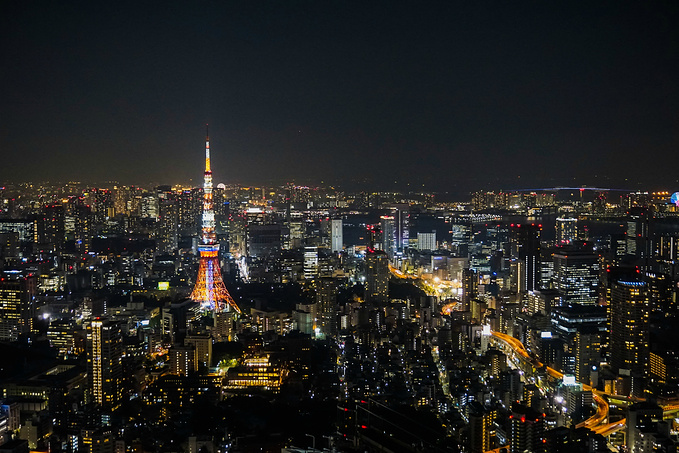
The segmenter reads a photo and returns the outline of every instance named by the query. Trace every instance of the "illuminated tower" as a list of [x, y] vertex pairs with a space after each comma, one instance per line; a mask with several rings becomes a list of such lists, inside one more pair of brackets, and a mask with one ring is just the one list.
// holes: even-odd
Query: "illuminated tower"
[[240, 313], [240, 310], [227, 290], [223, 281], [218, 257], [219, 245], [216, 240], [215, 225], [215, 217], [213, 205], [213, 186], [210, 162], [209, 135], [206, 135], [206, 164], [204, 176], [204, 186], [201, 241], [199, 246], [200, 258], [200, 264], [195, 286], [190, 298], [195, 301], [200, 303], [203, 309], [218, 312], [234, 310]]
[[87, 327], [87, 359], [89, 388], [92, 392], [93, 402], [99, 405], [109, 408], [115, 408], [119, 406], [123, 397], [122, 376], [122, 367], [123, 339], [119, 324], [106, 319], [94, 318]]

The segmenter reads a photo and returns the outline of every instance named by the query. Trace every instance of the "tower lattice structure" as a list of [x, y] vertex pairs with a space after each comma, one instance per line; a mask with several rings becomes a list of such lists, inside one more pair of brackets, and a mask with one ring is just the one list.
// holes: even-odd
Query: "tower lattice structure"
[[210, 160], [209, 133], [206, 133], [206, 162], [204, 176], [204, 188], [202, 222], [201, 242], [198, 247], [200, 254], [200, 263], [195, 285], [190, 297], [193, 300], [200, 303], [203, 309], [218, 312], [234, 310], [240, 314], [240, 310], [224, 284], [218, 257], [219, 245], [216, 240], [212, 174]]

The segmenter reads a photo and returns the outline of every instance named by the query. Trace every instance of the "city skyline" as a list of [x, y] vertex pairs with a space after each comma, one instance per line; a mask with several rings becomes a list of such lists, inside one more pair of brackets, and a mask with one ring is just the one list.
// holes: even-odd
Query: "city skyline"
[[4, 5], [2, 52], [13, 64], [1, 75], [5, 93], [0, 146], [6, 150], [0, 180], [117, 180], [127, 185], [147, 178], [161, 183], [199, 181], [201, 169], [188, 157], [201, 148], [196, 132], [206, 123], [213, 124], [214, 164], [223, 181], [259, 185], [287, 180], [350, 185], [368, 180], [377, 190], [410, 183], [440, 192], [498, 187], [509, 189], [565, 185], [658, 189], [678, 182], [669, 165], [678, 140], [675, 129], [679, 96], [673, 82], [678, 72], [677, 37], [671, 26], [679, 13], [675, 5], [488, 5], [434, 4], [413, 9], [404, 4], [377, 3], [367, 6], [301, 3], [258, 6], [238, 2], [190, 7], [172, 2], [163, 10], [144, 5], [86, 8], [78, 4]]
[[0, 453], [198, 453], [291, 452], [614, 453], [676, 453], [679, 446], [679, 179], [672, 165], [679, 142], [679, 3], [675, 2], [510, 2], [219, 2], [38, 2], [0, 3], [0, 150]]

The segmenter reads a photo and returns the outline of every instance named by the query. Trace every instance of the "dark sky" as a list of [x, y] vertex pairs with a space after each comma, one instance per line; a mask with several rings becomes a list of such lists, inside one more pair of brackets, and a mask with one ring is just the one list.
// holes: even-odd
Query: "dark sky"
[[257, 1], [22, 2], [17, 0], [0, 2], [0, 181], [115, 180], [127, 183], [202, 181], [204, 123], [210, 123], [216, 181], [252, 184], [283, 181], [341, 183], [364, 181], [380, 187], [422, 186], [436, 190], [535, 187], [569, 184], [679, 188], [674, 162], [679, 144], [679, 2], [607, 2], [495, 1], [397, 2]]

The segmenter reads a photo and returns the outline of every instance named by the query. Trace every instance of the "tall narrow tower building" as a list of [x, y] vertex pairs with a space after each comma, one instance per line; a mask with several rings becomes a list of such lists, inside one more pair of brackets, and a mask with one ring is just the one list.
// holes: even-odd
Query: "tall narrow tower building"
[[92, 393], [93, 402], [106, 408], [113, 409], [117, 408], [121, 403], [123, 390], [122, 381], [122, 366], [123, 340], [120, 325], [107, 319], [95, 318], [87, 327], [87, 374], [89, 387]]
[[202, 229], [199, 247], [200, 261], [199, 269], [194, 289], [190, 297], [194, 301], [199, 302], [204, 310], [216, 312], [233, 311], [241, 312], [240, 310], [227, 290], [222, 277], [218, 254], [219, 250], [219, 245], [216, 240], [214, 207], [213, 202], [213, 186], [210, 159], [209, 134], [206, 134], [206, 139], [204, 185], [202, 223]]

